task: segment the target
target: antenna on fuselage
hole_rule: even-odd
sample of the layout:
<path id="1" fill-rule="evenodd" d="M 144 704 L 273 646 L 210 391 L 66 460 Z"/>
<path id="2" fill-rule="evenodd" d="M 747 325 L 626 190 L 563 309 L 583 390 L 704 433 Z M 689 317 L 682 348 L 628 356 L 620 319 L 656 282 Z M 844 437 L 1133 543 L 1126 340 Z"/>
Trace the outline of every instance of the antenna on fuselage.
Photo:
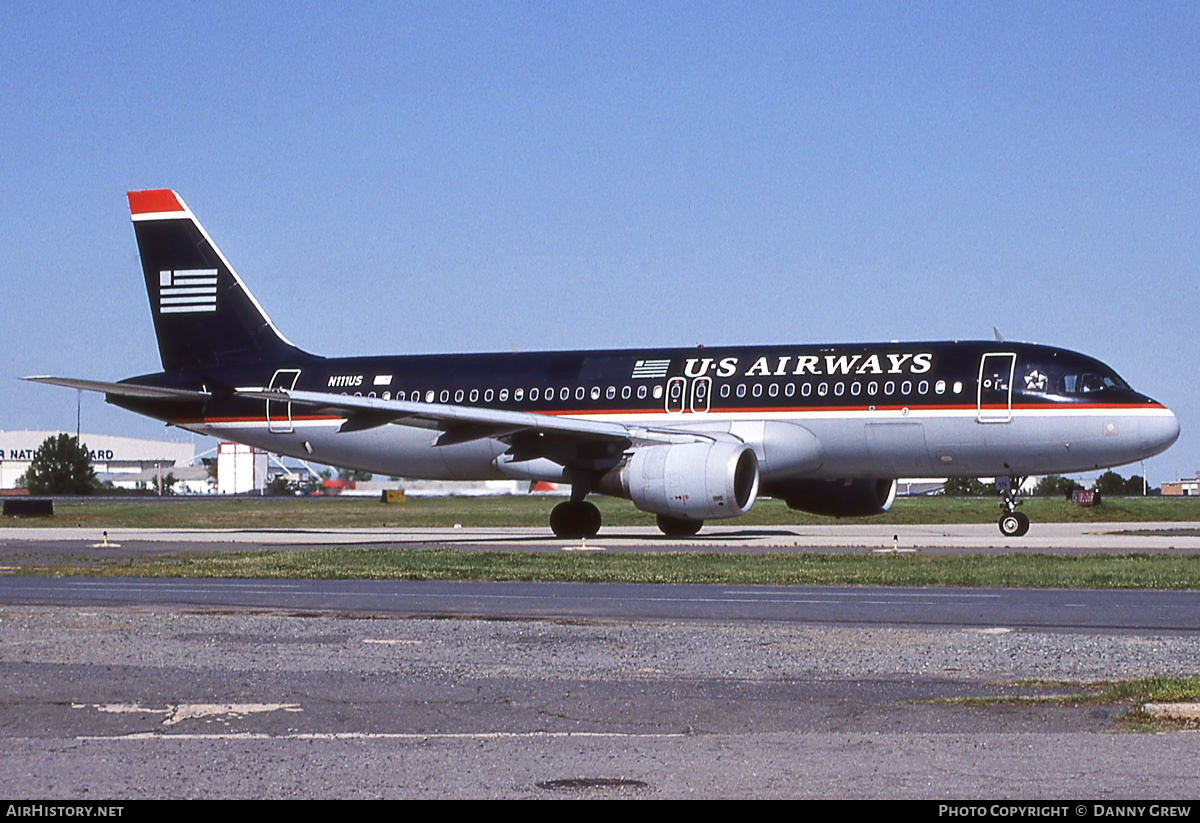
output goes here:
<path id="1" fill-rule="evenodd" d="M 1001 343 L 1005 342 L 1003 337 L 996 326 L 993 326 L 993 330 L 996 341 Z"/>

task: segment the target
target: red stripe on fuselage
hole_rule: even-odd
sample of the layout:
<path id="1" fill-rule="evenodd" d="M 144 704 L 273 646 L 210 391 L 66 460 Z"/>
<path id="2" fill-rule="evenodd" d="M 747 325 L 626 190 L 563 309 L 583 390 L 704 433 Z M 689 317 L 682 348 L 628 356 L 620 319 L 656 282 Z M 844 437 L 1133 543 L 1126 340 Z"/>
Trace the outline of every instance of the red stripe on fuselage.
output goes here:
<path id="1" fill-rule="evenodd" d="M 190 424 L 229 423 L 254 423 L 267 422 L 267 418 L 262 415 L 250 417 L 241 416 L 235 417 L 211 417 L 189 418 L 177 418 L 170 421 L 171 425 Z M 294 422 L 305 421 L 340 421 L 346 418 L 336 415 L 314 415 L 312 416 L 294 416 L 290 419 Z M 287 423 L 287 417 L 270 418 L 272 423 Z"/>

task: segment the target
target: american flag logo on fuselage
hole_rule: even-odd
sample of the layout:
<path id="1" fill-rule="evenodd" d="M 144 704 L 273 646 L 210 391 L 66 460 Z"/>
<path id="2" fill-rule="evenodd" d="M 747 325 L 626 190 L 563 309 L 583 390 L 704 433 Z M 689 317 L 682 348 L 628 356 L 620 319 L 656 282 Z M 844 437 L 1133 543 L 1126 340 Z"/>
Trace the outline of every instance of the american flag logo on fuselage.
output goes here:
<path id="1" fill-rule="evenodd" d="M 216 311 L 217 269 L 190 269 L 186 270 L 160 270 L 160 313 L 196 313 Z"/>
<path id="2" fill-rule="evenodd" d="M 670 361 L 668 358 L 663 360 L 640 360 L 636 361 L 632 373 L 632 379 L 654 379 L 666 377 L 668 372 Z"/>

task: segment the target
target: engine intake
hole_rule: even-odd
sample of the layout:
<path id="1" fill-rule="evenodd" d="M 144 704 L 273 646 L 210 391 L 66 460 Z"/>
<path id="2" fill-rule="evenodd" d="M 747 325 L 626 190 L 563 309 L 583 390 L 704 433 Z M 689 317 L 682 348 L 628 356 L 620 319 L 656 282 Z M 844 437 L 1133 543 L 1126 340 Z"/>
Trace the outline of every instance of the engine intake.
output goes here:
<path id="1" fill-rule="evenodd" d="M 601 493 L 629 498 L 640 510 L 682 519 L 698 520 L 730 518 L 745 514 L 756 500 L 759 482 L 758 462 L 753 450 L 743 443 L 719 441 L 715 443 L 692 443 L 649 446 L 637 449 L 624 463 L 604 476 L 596 488 Z"/>

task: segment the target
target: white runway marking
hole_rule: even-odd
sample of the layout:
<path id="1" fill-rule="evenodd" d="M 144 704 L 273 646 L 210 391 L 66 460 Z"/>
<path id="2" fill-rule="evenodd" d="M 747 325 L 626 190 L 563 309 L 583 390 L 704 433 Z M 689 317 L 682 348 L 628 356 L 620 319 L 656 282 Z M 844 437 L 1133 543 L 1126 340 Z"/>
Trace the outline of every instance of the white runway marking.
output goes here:
<path id="1" fill-rule="evenodd" d="M 241 719 L 253 714 L 281 711 L 298 713 L 303 711 L 299 704 L 250 703 L 244 704 L 206 704 L 202 703 L 170 705 L 164 708 L 154 708 L 142 706 L 138 704 L 118 704 L 72 704 L 72 708 L 92 708 L 99 712 L 114 713 L 158 714 L 164 715 L 163 725 L 170 726 L 190 719 L 207 718 L 222 718 Z"/>
<path id="2" fill-rule="evenodd" d="M 292 733 L 277 735 L 247 732 L 222 734 L 206 734 L 142 732 L 124 735 L 90 736 L 76 736 L 77 741 L 129 741 L 162 740 L 224 741 L 237 740 L 419 740 L 495 740 L 518 739 L 569 739 L 573 738 L 650 740 L 683 738 L 689 736 L 683 733 L 557 732 L 493 732 L 471 733 L 376 733 L 354 732 L 314 733 Z"/>

